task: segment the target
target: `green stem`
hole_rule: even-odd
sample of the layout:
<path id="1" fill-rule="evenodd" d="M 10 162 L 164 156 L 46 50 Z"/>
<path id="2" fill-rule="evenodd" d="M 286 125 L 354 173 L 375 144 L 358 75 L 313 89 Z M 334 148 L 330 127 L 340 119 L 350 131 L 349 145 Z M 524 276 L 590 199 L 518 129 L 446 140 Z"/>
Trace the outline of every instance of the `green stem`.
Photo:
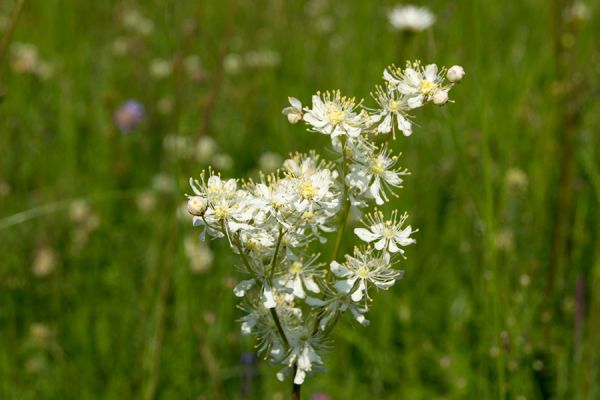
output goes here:
<path id="1" fill-rule="evenodd" d="M 278 256 L 282 239 L 285 233 L 283 230 L 281 224 L 279 227 L 278 239 L 277 240 L 275 251 L 272 258 L 270 266 L 270 275 L 269 279 L 271 284 L 273 279 L 275 268 L 276 270 L 278 260 Z"/>
<path id="2" fill-rule="evenodd" d="M 0 42 L 0 66 L 2 62 L 6 51 L 8 46 L 9 40 L 16 26 L 17 22 L 22 10 L 26 0 L 19 0 L 16 5 L 13 14 L 10 19 L 8 27 Z"/>
<path id="3" fill-rule="evenodd" d="M 347 189 L 345 180 L 346 174 L 347 165 L 346 150 L 346 141 L 343 141 L 342 150 L 342 169 L 343 201 L 340 224 L 337 234 L 336 239 L 334 250 L 332 254 L 331 261 L 336 260 L 339 254 L 341 248 L 341 244 L 346 223 L 350 207 L 350 202 Z"/>
<path id="4" fill-rule="evenodd" d="M 290 347 L 289 342 L 286 335 L 277 313 L 275 308 L 270 308 L 269 310 L 281 339 L 288 349 Z M 248 271 L 257 282 L 259 282 L 259 279 L 257 275 L 248 260 L 243 250 L 239 240 L 239 237 L 235 237 L 235 241 L 234 245 L 237 248 L 241 258 Z M 281 239 L 283 235 L 280 228 L 280 233 L 278 242 L 274 256 L 274 261 L 277 257 L 277 254 L 279 250 Z M 272 276 L 270 280 L 271 287 L 272 285 Z M 272 263 L 272 270 L 275 265 L 276 264 Z"/>

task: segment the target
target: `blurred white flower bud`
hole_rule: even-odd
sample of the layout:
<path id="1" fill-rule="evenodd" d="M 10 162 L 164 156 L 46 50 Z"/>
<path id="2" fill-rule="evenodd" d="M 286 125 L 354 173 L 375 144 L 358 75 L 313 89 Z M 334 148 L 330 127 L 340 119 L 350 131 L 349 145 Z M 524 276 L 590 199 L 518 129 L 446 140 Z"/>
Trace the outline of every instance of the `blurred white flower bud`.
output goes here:
<path id="1" fill-rule="evenodd" d="M 461 81 L 465 75 L 465 71 L 464 71 L 463 67 L 459 66 L 460 65 L 455 65 L 450 68 L 447 72 L 447 78 L 450 82 L 455 83 Z"/>
<path id="2" fill-rule="evenodd" d="M 187 209 L 190 214 L 196 216 L 202 216 L 206 210 L 208 205 L 207 200 L 199 196 L 193 196 L 189 198 L 187 205 Z"/>
<path id="3" fill-rule="evenodd" d="M 297 99 L 293 97 L 289 97 L 288 99 L 291 105 L 291 106 L 287 107 L 282 110 L 282 114 L 286 116 L 288 120 L 291 124 L 295 124 L 299 122 L 303 117 L 302 106 L 301 102 Z"/>
<path id="4" fill-rule="evenodd" d="M 433 96 L 433 100 L 434 104 L 439 105 L 443 105 L 447 103 L 448 101 L 448 94 L 447 92 L 443 90 L 438 90 Z"/>

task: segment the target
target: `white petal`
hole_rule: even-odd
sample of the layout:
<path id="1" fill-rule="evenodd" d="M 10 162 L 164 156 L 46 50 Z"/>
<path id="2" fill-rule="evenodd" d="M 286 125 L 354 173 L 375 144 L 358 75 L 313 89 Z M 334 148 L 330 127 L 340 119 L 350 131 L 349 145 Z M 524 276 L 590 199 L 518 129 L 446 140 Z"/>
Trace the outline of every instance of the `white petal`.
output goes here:
<path id="1" fill-rule="evenodd" d="M 305 297 L 305 293 L 303 289 L 302 282 L 300 276 L 296 276 L 293 281 L 293 292 L 294 296 L 299 298 L 303 298 Z"/>
<path id="2" fill-rule="evenodd" d="M 357 279 L 356 277 L 348 279 L 337 281 L 334 286 L 339 293 L 345 294 L 349 293 Z"/>
<path id="3" fill-rule="evenodd" d="M 376 242 L 374 246 L 376 250 L 381 250 L 385 247 L 387 239 L 386 238 L 382 238 L 377 242 Z"/>
<path id="4" fill-rule="evenodd" d="M 274 308 L 276 307 L 276 303 L 273 292 L 270 287 L 266 285 L 263 291 L 263 303 L 266 308 Z"/>
<path id="5" fill-rule="evenodd" d="M 297 99 L 293 97 L 288 97 L 289 102 L 292 106 L 293 107 L 299 110 L 303 109 L 302 108 L 302 103 Z"/>
<path id="6" fill-rule="evenodd" d="M 412 68 L 407 68 L 405 71 L 405 76 L 410 84 L 413 86 L 417 86 L 420 85 L 420 74 L 419 74 Z"/>
<path id="7" fill-rule="evenodd" d="M 244 280 L 238 283 L 233 289 L 235 296 L 239 297 L 243 297 L 248 290 L 252 287 L 253 287 L 255 283 L 255 279 L 252 279 L 248 280 Z"/>
<path id="8" fill-rule="evenodd" d="M 305 371 L 299 368 L 298 367 L 294 380 L 294 384 L 299 385 L 301 385 L 304 381 L 306 375 Z"/>
<path id="9" fill-rule="evenodd" d="M 315 293 L 320 293 L 320 289 L 312 277 L 305 277 L 304 279 L 304 283 L 307 289 L 312 292 Z"/>
<path id="10" fill-rule="evenodd" d="M 347 268 L 341 264 L 336 261 L 332 261 L 330 265 L 331 270 L 336 276 L 341 277 L 345 277 L 351 274 L 351 271 Z"/>
<path id="11" fill-rule="evenodd" d="M 424 74 L 426 79 L 429 81 L 434 82 L 437 76 L 438 68 L 436 64 L 430 64 L 425 67 L 425 69 Z"/>
<path id="12" fill-rule="evenodd" d="M 364 228 L 354 228 L 354 233 L 362 240 L 368 243 L 373 241 L 380 237 L 376 234 Z"/>
<path id="13" fill-rule="evenodd" d="M 305 302 L 310 305 L 316 307 L 322 307 L 326 305 L 327 303 L 328 302 L 312 297 L 308 296 L 305 298 Z"/>
<path id="14" fill-rule="evenodd" d="M 420 107 L 423 105 L 423 95 L 419 95 L 419 96 L 409 98 L 407 102 L 409 107 L 412 109 Z"/>
<path id="15" fill-rule="evenodd" d="M 353 293 L 352 292 L 351 299 L 355 302 L 356 302 L 360 301 L 363 297 L 363 292 L 365 288 L 364 281 L 361 280 L 361 281 L 357 290 Z"/>

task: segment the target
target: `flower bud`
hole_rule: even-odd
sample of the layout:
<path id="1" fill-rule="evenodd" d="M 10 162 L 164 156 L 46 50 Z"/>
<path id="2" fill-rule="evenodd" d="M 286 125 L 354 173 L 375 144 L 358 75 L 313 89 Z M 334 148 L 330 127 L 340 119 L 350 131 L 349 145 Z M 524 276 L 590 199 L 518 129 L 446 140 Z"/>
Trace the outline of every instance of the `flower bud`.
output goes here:
<path id="1" fill-rule="evenodd" d="M 433 103 L 437 105 L 443 105 L 447 103 L 448 99 L 448 94 L 447 92 L 443 90 L 438 90 L 433 96 Z"/>
<path id="2" fill-rule="evenodd" d="M 207 200 L 199 196 L 193 196 L 188 199 L 187 208 L 188 212 L 192 215 L 197 216 L 203 216 L 207 208 L 208 204 Z"/>
<path id="3" fill-rule="evenodd" d="M 298 123 L 302 118 L 302 115 L 299 113 L 289 113 L 288 115 L 287 113 L 287 118 L 289 122 L 289 123 L 294 124 Z"/>
<path id="4" fill-rule="evenodd" d="M 447 78 L 450 82 L 455 83 L 461 81 L 465 75 L 465 71 L 464 71 L 463 67 L 456 65 L 450 68 L 447 72 Z"/>

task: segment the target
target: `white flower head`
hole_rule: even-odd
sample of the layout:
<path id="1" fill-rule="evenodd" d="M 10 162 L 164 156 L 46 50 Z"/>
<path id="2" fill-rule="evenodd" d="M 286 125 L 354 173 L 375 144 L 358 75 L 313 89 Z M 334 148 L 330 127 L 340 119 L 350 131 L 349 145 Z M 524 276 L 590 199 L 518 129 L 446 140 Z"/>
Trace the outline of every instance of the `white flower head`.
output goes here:
<path id="1" fill-rule="evenodd" d="M 430 10 L 425 7 L 420 7 L 412 5 L 406 5 L 404 6 L 397 6 L 390 11 L 388 15 L 389 21 L 392 27 L 397 30 L 402 30 L 416 32 L 422 31 L 432 26 L 435 21 L 435 16 Z"/>
<path id="2" fill-rule="evenodd" d="M 349 98 L 341 95 L 340 91 L 334 91 L 332 92 L 318 93 L 312 96 L 312 108 L 305 108 L 304 121 L 311 125 L 313 131 L 319 132 L 323 134 L 329 135 L 333 138 L 343 135 L 353 137 L 359 136 L 363 128 L 363 119 L 360 113 L 355 112 L 357 105 L 354 98 Z"/>
<path id="3" fill-rule="evenodd" d="M 401 176 L 409 174 L 407 170 L 394 168 L 398 160 L 398 156 L 392 156 L 390 151 L 385 147 L 378 153 L 370 155 L 368 159 L 364 160 L 358 160 L 350 165 L 350 172 L 346 177 L 346 184 L 362 193 L 366 193 L 380 205 L 389 200 L 388 193 L 395 195 L 393 189 L 401 187 L 402 180 Z"/>
<path id="4" fill-rule="evenodd" d="M 379 256 L 375 256 L 370 248 L 363 250 L 356 247 L 353 256 L 347 255 L 344 264 L 341 264 L 336 261 L 331 262 L 330 266 L 331 270 L 335 276 L 342 279 L 337 281 L 335 285 L 336 289 L 343 293 L 350 294 L 351 299 L 356 302 L 360 301 L 365 297 L 370 300 L 368 293 L 369 284 L 385 290 L 393 286 L 396 280 L 402 278 L 403 272 L 392 268 L 390 254 L 386 252 L 381 253 Z"/>
<path id="5" fill-rule="evenodd" d="M 376 211 L 365 216 L 363 223 L 368 229 L 362 228 L 358 228 L 354 229 L 354 233 L 362 240 L 368 243 L 374 242 L 374 249 L 388 251 L 391 253 L 397 253 L 404 254 L 404 250 L 401 248 L 417 242 L 409 236 L 416 231 L 410 225 L 404 228 L 404 224 L 409 214 L 398 215 L 397 211 L 393 211 L 390 219 L 385 219 L 382 211 Z"/>
<path id="6" fill-rule="evenodd" d="M 412 135 L 412 125 L 406 114 L 406 110 L 410 108 L 407 103 L 406 99 L 396 90 L 388 84 L 385 89 L 377 85 L 375 92 L 371 94 L 375 100 L 381 107 L 381 111 L 378 117 L 378 123 L 377 132 L 383 134 L 393 132 L 394 139 L 396 126 L 406 137 Z"/>
<path id="7" fill-rule="evenodd" d="M 306 297 L 305 287 L 309 291 L 315 293 L 320 293 L 321 290 L 315 280 L 315 278 L 321 277 L 324 273 L 320 269 L 322 265 L 315 262 L 318 260 L 319 255 L 317 254 L 307 259 L 301 258 L 295 260 L 291 259 L 286 260 L 286 263 L 283 268 L 288 268 L 281 277 L 280 281 L 282 285 L 291 289 L 294 296 L 301 299 Z"/>
<path id="8" fill-rule="evenodd" d="M 391 86 L 396 88 L 401 94 L 407 97 L 407 104 L 410 109 L 418 108 L 428 102 L 432 102 L 436 93 L 440 91 L 448 91 L 452 85 L 444 85 L 445 68 L 439 70 L 436 64 L 429 64 L 424 67 L 417 61 L 412 63 L 408 63 L 404 69 L 393 66 L 390 66 L 384 70 L 384 78 Z"/>

